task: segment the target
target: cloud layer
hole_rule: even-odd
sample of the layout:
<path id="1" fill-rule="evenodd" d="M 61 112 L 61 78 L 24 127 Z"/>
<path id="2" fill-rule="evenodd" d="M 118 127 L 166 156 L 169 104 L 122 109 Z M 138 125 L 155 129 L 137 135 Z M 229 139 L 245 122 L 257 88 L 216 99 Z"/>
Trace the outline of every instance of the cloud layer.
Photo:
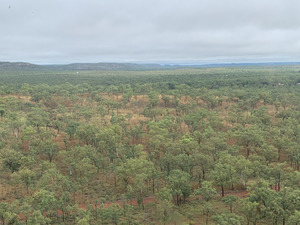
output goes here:
<path id="1" fill-rule="evenodd" d="M 37 63 L 105 62 L 164 62 L 187 63 L 280 61 L 300 61 L 300 15 L 298 11 L 300 7 L 300 0 L 247 0 L 243 1 L 227 0 L 134 0 L 127 1 L 121 0 L 50 0 L 2 0 L 0 4 L 0 25 L 1 29 L 0 42 L 0 61 L 25 61 Z"/>

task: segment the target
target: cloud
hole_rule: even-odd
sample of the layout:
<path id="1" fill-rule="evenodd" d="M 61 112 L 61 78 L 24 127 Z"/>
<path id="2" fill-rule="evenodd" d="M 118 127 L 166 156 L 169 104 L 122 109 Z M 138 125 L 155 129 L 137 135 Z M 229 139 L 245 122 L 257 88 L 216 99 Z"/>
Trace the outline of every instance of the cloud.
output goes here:
<path id="1" fill-rule="evenodd" d="M 0 25 L 1 29 L 0 44 L 0 61 L 25 61 L 43 63 L 96 62 L 103 61 L 175 62 L 233 61 L 233 62 L 244 61 L 280 60 L 299 61 L 300 57 L 300 15 L 297 11 L 300 6 L 300 2 L 296 0 L 251 0 L 240 1 L 232 0 L 136 0 L 127 1 L 119 0 L 102 1 L 96 0 L 50 0 L 2 0 L 0 4 Z"/>

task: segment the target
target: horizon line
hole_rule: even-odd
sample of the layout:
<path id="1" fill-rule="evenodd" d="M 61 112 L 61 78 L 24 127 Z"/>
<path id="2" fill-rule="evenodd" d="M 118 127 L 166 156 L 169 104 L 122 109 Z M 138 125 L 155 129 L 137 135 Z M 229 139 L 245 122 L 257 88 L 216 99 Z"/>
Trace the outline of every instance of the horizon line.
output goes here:
<path id="1" fill-rule="evenodd" d="M 125 61 L 111 61 L 89 62 L 80 62 L 58 63 L 39 63 L 24 61 L 0 61 L 0 63 L 23 63 L 35 65 L 46 66 L 56 65 L 59 66 L 75 64 L 127 64 L 146 65 L 150 65 L 171 66 L 200 66 L 219 65 L 232 65 L 247 64 L 251 65 L 252 64 L 300 64 L 300 61 L 256 61 L 238 62 L 234 61 L 230 62 L 181 62 L 171 62 L 173 61 L 165 62 L 160 62 L 142 61 L 144 62 L 138 61 L 133 61 L 129 62 L 124 60 Z"/>

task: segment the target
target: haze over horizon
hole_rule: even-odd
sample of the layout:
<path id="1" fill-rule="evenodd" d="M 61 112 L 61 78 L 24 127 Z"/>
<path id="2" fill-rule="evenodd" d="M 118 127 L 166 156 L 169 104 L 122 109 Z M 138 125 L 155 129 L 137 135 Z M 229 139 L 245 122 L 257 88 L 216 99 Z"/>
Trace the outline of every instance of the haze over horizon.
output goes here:
<path id="1" fill-rule="evenodd" d="M 224 1 L 220 0 L 147 0 L 141 1 L 137 0 L 125 1 L 117 0 L 107 1 L 91 0 L 63 1 L 55 0 L 51 1 L 31 0 L 2 0 L 0 4 L 0 23 L 2 30 L 0 38 L 0 61 L 8 61 L 15 62 L 19 61 L 40 64 L 56 64 L 109 62 L 195 64 L 262 62 L 293 62 L 300 61 L 300 16 L 298 12 L 300 2 L 296 0 L 275 0 L 271 2 L 266 0 L 239 1 L 231 0 Z"/>

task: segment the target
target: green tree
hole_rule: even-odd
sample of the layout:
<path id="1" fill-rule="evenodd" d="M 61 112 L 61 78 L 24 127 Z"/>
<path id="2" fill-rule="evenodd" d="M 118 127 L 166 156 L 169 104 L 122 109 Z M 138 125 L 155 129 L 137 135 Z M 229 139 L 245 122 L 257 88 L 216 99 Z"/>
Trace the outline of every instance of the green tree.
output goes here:
<path id="1" fill-rule="evenodd" d="M 73 190 L 73 185 L 71 181 L 68 177 L 61 174 L 60 171 L 55 168 L 50 168 L 44 171 L 43 171 L 42 175 L 38 181 L 37 182 L 37 187 L 44 190 L 55 192 L 56 198 L 59 199 L 64 195 L 65 195 Z"/>
<path id="2" fill-rule="evenodd" d="M 119 222 L 121 216 L 123 212 L 123 209 L 118 205 L 113 205 L 109 207 L 106 210 L 107 218 L 108 216 L 110 223 L 111 221 L 111 224 L 117 225 Z"/>
<path id="3" fill-rule="evenodd" d="M 93 161 L 88 157 L 92 156 L 89 154 L 91 149 L 91 146 L 76 146 L 71 149 L 72 150 L 66 151 L 60 151 L 59 154 L 64 160 L 66 164 L 66 167 L 67 171 L 66 171 L 73 180 L 74 178 L 74 189 L 75 193 L 74 194 L 74 198 L 77 190 L 81 190 L 81 194 L 82 193 L 84 192 L 84 188 L 89 186 L 90 183 L 97 173 L 97 168 L 93 163 Z"/>
<path id="4" fill-rule="evenodd" d="M 153 108 L 158 105 L 159 101 L 159 95 L 158 93 L 154 91 L 150 91 L 148 94 L 148 108 Z"/>
<path id="5" fill-rule="evenodd" d="M 2 222 L 2 224 L 5 224 L 5 218 L 6 220 L 5 214 L 8 210 L 8 203 L 4 202 L 0 202 L 0 218 Z"/>
<path id="6" fill-rule="evenodd" d="M 233 206 L 238 199 L 238 197 L 233 195 L 228 195 L 223 198 L 222 199 L 223 202 L 230 207 L 230 213 L 233 213 Z"/>
<path id="7" fill-rule="evenodd" d="M 30 189 L 29 189 L 31 185 L 35 182 L 36 176 L 35 172 L 27 168 L 22 168 L 24 169 L 21 169 L 17 172 L 16 172 L 11 176 L 12 180 L 16 182 L 17 183 L 23 183 L 26 188 L 27 194 L 29 194 Z"/>
<path id="8" fill-rule="evenodd" d="M 28 220 L 29 218 L 32 214 L 34 210 L 32 204 L 33 199 L 30 197 L 25 197 L 23 200 L 21 206 L 20 204 L 19 213 L 23 214 L 22 215 L 22 217 L 25 221 L 26 225 L 28 224 Z"/>
<path id="9" fill-rule="evenodd" d="M 102 128 L 97 134 L 97 147 L 101 153 L 106 154 L 106 155 L 110 160 L 110 162 L 113 162 L 118 156 L 118 149 L 120 145 L 122 138 L 122 128 L 119 124 L 115 124 L 108 127 Z"/>
<path id="10" fill-rule="evenodd" d="M 23 154 L 20 152 L 16 151 L 12 149 L 1 149 L 0 152 L 0 157 L 4 169 L 8 169 L 11 173 L 17 172 L 22 165 L 24 158 Z"/>
<path id="11" fill-rule="evenodd" d="M 218 214 L 212 217 L 212 221 L 213 219 L 217 225 L 242 225 L 243 219 L 244 218 L 233 213 L 221 213 L 223 214 Z"/>
<path id="12" fill-rule="evenodd" d="M 170 99 L 171 101 L 170 96 L 163 94 L 162 93 L 161 99 L 162 99 L 164 103 L 164 107 L 167 107 L 168 103 L 170 103 Z"/>
<path id="13" fill-rule="evenodd" d="M 165 225 L 175 217 L 176 217 L 178 213 L 177 212 L 173 204 L 169 201 L 161 201 L 157 204 L 156 211 L 156 215 L 163 224 Z"/>
<path id="14" fill-rule="evenodd" d="M 176 208 L 172 202 L 171 202 L 173 197 L 172 194 L 172 190 L 167 187 L 165 187 L 161 189 L 160 190 L 156 195 L 158 202 L 156 205 L 156 216 L 162 221 L 164 225 L 170 221 L 177 221 L 180 216 L 180 214 L 178 213 Z"/>
<path id="15" fill-rule="evenodd" d="M 84 141 L 86 145 L 90 145 L 95 146 L 96 142 L 96 136 L 99 131 L 99 129 L 97 126 L 89 124 L 80 124 L 76 129 L 75 135 L 82 141 Z"/>
<path id="16" fill-rule="evenodd" d="M 36 210 L 32 213 L 33 214 L 29 216 L 27 223 L 31 225 L 42 225 L 46 224 L 44 225 L 51 223 L 51 220 L 48 218 L 43 216 L 40 210 Z"/>
<path id="17" fill-rule="evenodd" d="M 196 113 L 191 113 L 184 115 L 183 120 L 184 118 L 184 121 L 189 128 L 190 133 L 192 133 L 195 131 L 202 129 L 206 126 L 205 118 L 209 117 L 208 116 L 208 112 L 205 110 L 201 110 Z"/>
<path id="18" fill-rule="evenodd" d="M 40 127 L 44 127 L 48 125 L 50 121 L 49 114 L 45 111 L 39 108 L 35 108 L 31 111 L 33 112 L 28 113 L 27 120 L 28 125 L 35 127 L 36 127 L 38 131 Z"/>
<path id="19" fill-rule="evenodd" d="M 28 143 L 28 149 L 30 152 L 31 148 L 31 143 L 34 139 L 35 133 L 36 135 L 36 131 L 32 126 L 28 126 L 26 127 L 22 130 L 21 135 L 22 142 L 27 141 Z"/>
<path id="20" fill-rule="evenodd" d="M 238 140 L 238 143 L 243 146 L 244 146 L 247 152 L 247 159 L 249 156 L 251 151 L 255 152 L 257 148 L 262 146 L 264 144 L 266 136 L 267 136 L 266 132 L 259 128 L 258 126 L 254 125 L 250 127 L 244 127 L 236 131 L 234 135 Z"/>
<path id="21" fill-rule="evenodd" d="M 208 202 L 206 202 L 203 204 L 202 213 L 205 217 L 205 224 L 207 225 L 209 220 L 209 216 L 213 213 L 214 213 L 214 211 L 213 206 Z"/>
<path id="22" fill-rule="evenodd" d="M 85 217 L 81 219 L 77 222 L 77 225 L 90 225 L 89 218 L 87 215 L 86 217 Z"/>
<path id="23" fill-rule="evenodd" d="M 254 171 L 252 162 L 250 160 L 243 158 L 245 157 L 240 155 L 234 158 L 234 166 L 237 173 L 240 177 L 240 179 L 243 185 L 243 188 L 246 189 L 247 187 L 247 183 L 251 177 L 252 178 L 254 175 Z"/>
<path id="24" fill-rule="evenodd" d="M 71 122 L 73 121 L 69 122 L 65 130 L 68 135 L 69 135 L 70 139 L 73 139 L 76 132 L 77 128 L 79 125 L 79 123 L 75 122 Z"/>
<path id="25" fill-rule="evenodd" d="M 212 169 L 213 165 L 213 159 L 211 156 L 201 153 L 195 153 L 197 154 L 193 154 L 192 157 L 194 160 L 194 171 L 196 171 L 196 174 L 198 178 L 198 182 L 200 183 L 201 181 L 206 179 L 206 174 Z"/>
<path id="26" fill-rule="evenodd" d="M 169 184 L 169 186 L 172 191 L 173 195 L 177 196 L 175 201 L 178 206 L 181 202 L 182 204 L 182 196 L 183 198 L 183 202 L 185 202 L 185 199 L 189 196 L 191 192 L 190 179 L 190 175 L 180 170 L 176 169 L 171 171 L 169 177 L 168 175 L 167 180 Z"/>
<path id="27" fill-rule="evenodd" d="M 266 218 L 271 219 L 274 224 L 277 224 L 280 219 L 282 216 L 282 211 L 278 201 L 278 193 L 268 187 L 270 185 L 265 181 L 259 181 L 254 187 L 252 187 L 253 191 L 252 191 L 250 196 L 249 199 L 251 202 L 257 202 L 258 204 L 257 209 L 260 213 L 261 211 L 262 218 Z"/>
<path id="28" fill-rule="evenodd" d="M 236 170 L 234 167 L 234 157 L 231 156 L 227 154 L 222 157 L 219 160 L 215 165 L 214 169 L 212 172 L 212 177 L 216 184 L 220 186 L 222 191 L 222 197 L 224 197 L 224 189 L 227 185 L 231 184 L 233 190 L 233 186 L 237 181 L 238 179 Z"/>
<path id="29" fill-rule="evenodd" d="M 278 198 L 277 203 L 280 207 L 282 211 L 282 224 L 285 225 L 288 217 L 295 211 L 295 209 L 299 210 L 300 208 L 300 189 L 294 190 L 291 188 L 285 187 L 278 192 Z"/>
<path id="30" fill-rule="evenodd" d="M 133 95 L 133 90 L 131 88 L 127 88 L 129 89 L 125 90 L 125 92 L 122 97 L 122 100 L 124 104 L 130 103 L 130 100 Z"/>
<path id="31" fill-rule="evenodd" d="M 288 221 L 288 225 L 299 225 L 300 223 L 300 211 L 298 211 L 296 210 L 294 214 L 290 216 Z"/>
<path id="32" fill-rule="evenodd" d="M 54 193 L 46 190 L 41 189 L 33 194 L 33 201 L 35 208 L 43 214 L 44 213 L 47 215 L 52 215 L 50 214 L 56 213 L 58 213 L 54 211 L 57 211 L 57 201 Z M 27 220 L 30 221 L 30 218 Z M 30 225 L 30 222 L 29 223 Z"/>
<path id="33" fill-rule="evenodd" d="M 137 195 L 137 197 L 140 202 L 143 209 L 144 209 L 143 200 L 144 194 L 147 186 L 145 184 L 152 180 L 153 184 L 154 182 L 156 172 L 155 168 L 152 162 L 149 161 L 144 159 L 138 159 L 132 158 L 130 159 L 129 159 L 125 162 L 120 164 L 117 168 L 117 173 L 119 178 L 122 182 L 124 185 L 125 192 L 129 192 L 129 185 L 131 186 Z"/>
<path id="34" fill-rule="evenodd" d="M 256 225 L 259 220 L 261 217 L 259 209 L 259 203 L 258 203 L 254 201 L 250 201 L 249 197 L 244 199 L 239 199 L 239 204 L 241 208 L 240 209 L 241 211 L 245 216 L 247 220 L 247 225 L 251 224 L 250 223 L 250 222 L 254 225 Z"/>
<path id="35" fill-rule="evenodd" d="M 50 139 L 47 139 L 40 143 L 38 147 L 37 145 L 37 152 L 41 154 L 46 156 L 48 159 L 51 164 L 55 155 L 58 153 L 59 149 L 59 145 L 56 143 L 52 143 L 54 142 Z"/>
<path id="36" fill-rule="evenodd" d="M 208 181 L 203 181 L 202 186 L 202 187 L 197 189 L 194 191 L 194 195 L 198 195 L 199 194 L 203 197 L 206 202 L 208 202 L 214 198 L 212 197 L 214 197 L 218 196 L 217 192 L 215 188 L 213 188 L 212 183 Z"/>

